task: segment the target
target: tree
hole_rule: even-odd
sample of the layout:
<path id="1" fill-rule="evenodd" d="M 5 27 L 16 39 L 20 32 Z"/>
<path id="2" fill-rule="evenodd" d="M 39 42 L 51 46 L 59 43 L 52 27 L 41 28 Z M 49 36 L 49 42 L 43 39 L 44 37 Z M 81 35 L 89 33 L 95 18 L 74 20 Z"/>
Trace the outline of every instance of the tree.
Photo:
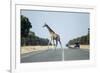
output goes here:
<path id="1" fill-rule="evenodd" d="M 28 18 L 22 15 L 21 16 L 21 37 L 27 37 L 29 32 L 30 28 L 32 28 L 32 26 Z"/>
<path id="2" fill-rule="evenodd" d="M 75 38 L 69 41 L 66 45 L 70 44 L 71 45 L 72 45 L 79 41 L 79 43 L 85 45 L 89 45 L 89 34 L 85 35 L 81 36 L 82 37 Z"/>
<path id="3" fill-rule="evenodd" d="M 31 22 L 30 22 L 28 18 L 22 15 L 21 16 L 21 44 L 25 45 L 26 41 L 26 37 L 28 37 L 29 32 L 30 28 L 32 28 Z"/>

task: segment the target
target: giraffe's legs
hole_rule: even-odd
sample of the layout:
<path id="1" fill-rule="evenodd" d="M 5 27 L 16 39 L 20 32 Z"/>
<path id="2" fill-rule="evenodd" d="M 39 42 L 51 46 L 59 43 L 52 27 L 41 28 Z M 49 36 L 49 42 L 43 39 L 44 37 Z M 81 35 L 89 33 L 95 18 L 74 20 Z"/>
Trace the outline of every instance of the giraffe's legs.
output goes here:
<path id="1" fill-rule="evenodd" d="M 56 48 L 58 44 L 58 40 L 56 40 Z"/>
<path id="2" fill-rule="evenodd" d="M 60 36 L 58 35 L 57 34 L 56 43 L 56 48 L 58 44 L 59 41 L 59 45 L 61 46 L 62 49 L 62 44 L 60 40 Z"/>
<path id="3" fill-rule="evenodd" d="M 53 40 L 49 40 L 48 44 L 48 48 L 49 50 L 49 46 L 52 41 Z"/>
<path id="4" fill-rule="evenodd" d="M 54 39 L 53 40 L 53 45 L 56 50 L 56 47 Z"/>
<path id="5" fill-rule="evenodd" d="M 62 44 L 60 40 L 59 41 L 61 47 L 62 49 Z"/>
<path id="6" fill-rule="evenodd" d="M 51 42 L 52 45 L 54 45 L 53 39 L 52 37 L 49 41 L 48 45 L 48 49 Z M 53 43 L 53 44 L 52 44 L 52 43 Z"/>

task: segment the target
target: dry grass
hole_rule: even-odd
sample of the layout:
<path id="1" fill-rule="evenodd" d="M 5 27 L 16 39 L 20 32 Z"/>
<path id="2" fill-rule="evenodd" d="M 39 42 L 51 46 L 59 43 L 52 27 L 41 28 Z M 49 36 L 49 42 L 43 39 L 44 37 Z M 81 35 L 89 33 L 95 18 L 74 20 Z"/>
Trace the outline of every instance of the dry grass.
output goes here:
<path id="1" fill-rule="evenodd" d="M 83 49 L 89 49 L 91 47 L 88 45 L 80 45 L 80 48 Z M 71 47 L 74 47 L 74 45 L 71 45 Z"/>
<path id="2" fill-rule="evenodd" d="M 27 53 L 31 52 L 40 51 L 46 50 L 50 48 L 53 48 L 53 46 L 48 46 L 50 47 L 46 46 L 24 46 L 22 47 L 21 48 L 21 54 Z"/>
<path id="3" fill-rule="evenodd" d="M 80 45 L 80 48 L 85 49 L 89 49 L 91 47 L 88 45 Z"/>
<path id="4" fill-rule="evenodd" d="M 48 46 L 50 47 L 46 46 L 25 46 L 21 47 L 21 54 L 32 52 L 41 51 L 46 50 L 50 48 L 54 49 L 54 46 Z M 80 48 L 83 49 L 89 49 L 89 45 L 80 45 Z M 71 47 L 74 47 L 74 45 L 71 45 Z"/>

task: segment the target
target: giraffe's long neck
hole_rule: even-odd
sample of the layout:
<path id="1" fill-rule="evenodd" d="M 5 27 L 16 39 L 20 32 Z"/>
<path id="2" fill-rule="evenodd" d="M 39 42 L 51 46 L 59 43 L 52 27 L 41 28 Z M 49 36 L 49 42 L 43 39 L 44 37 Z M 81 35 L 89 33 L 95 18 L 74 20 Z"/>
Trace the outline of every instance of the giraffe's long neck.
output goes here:
<path id="1" fill-rule="evenodd" d="M 46 26 L 50 33 L 56 33 L 48 26 Z"/>

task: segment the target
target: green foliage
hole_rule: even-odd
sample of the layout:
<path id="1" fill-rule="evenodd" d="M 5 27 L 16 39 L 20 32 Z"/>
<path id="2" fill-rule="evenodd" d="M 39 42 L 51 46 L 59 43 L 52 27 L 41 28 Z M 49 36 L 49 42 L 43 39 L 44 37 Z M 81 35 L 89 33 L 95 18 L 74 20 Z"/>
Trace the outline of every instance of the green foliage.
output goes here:
<path id="1" fill-rule="evenodd" d="M 28 37 L 27 36 L 24 40 L 22 37 L 21 42 L 21 46 L 25 45 L 24 44 L 24 42 L 26 46 L 31 45 L 36 45 L 34 46 L 39 45 L 48 45 L 49 40 L 44 38 L 39 38 L 41 37 L 36 36 L 34 32 L 30 31 Z"/>
<path id="2" fill-rule="evenodd" d="M 89 45 L 90 37 L 89 31 L 88 34 L 77 38 L 75 38 L 69 41 L 68 44 L 65 45 L 71 44 L 69 45 L 73 45 L 77 42 L 79 42 L 81 44 L 85 45 Z"/>
<path id="3" fill-rule="evenodd" d="M 21 37 L 27 37 L 29 32 L 30 28 L 32 28 L 32 26 L 28 18 L 22 15 L 21 16 Z"/>

